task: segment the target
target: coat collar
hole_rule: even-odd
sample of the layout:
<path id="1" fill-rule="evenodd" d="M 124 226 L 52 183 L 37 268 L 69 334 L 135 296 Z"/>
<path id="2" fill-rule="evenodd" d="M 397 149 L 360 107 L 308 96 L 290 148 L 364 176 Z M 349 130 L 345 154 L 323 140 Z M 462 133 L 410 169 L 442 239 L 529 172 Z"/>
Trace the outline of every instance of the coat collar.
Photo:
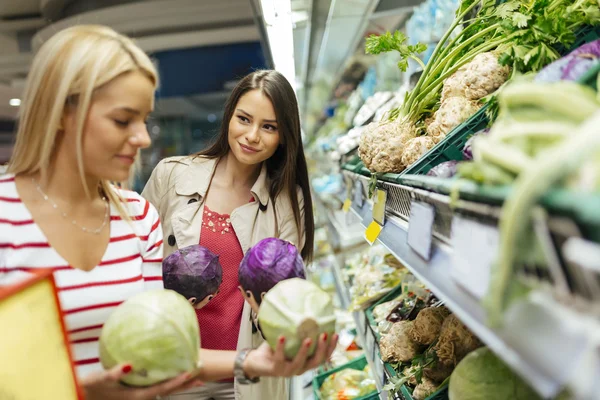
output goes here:
<path id="1" fill-rule="evenodd" d="M 176 194 L 184 196 L 189 196 L 197 194 L 203 197 L 206 195 L 210 182 L 214 174 L 218 159 L 210 159 L 202 157 L 191 157 L 181 161 L 189 166 L 185 170 L 176 181 L 175 186 Z M 266 164 L 263 163 L 260 174 L 251 189 L 252 194 L 256 197 L 262 206 L 267 206 L 270 197 L 269 193 L 267 171 Z"/>

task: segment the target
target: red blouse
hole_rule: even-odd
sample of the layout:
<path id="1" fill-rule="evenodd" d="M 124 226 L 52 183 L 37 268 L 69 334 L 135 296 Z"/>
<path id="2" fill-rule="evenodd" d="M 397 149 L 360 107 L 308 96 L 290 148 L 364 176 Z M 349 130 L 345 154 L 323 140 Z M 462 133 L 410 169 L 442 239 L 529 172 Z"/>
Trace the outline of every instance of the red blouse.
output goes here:
<path id="1" fill-rule="evenodd" d="M 244 255 L 240 244 L 231 224 L 229 215 L 212 212 L 205 204 L 200 239 L 200 244 L 219 256 L 219 260 L 223 270 L 223 279 L 217 296 L 201 309 L 196 311 L 198 321 L 200 326 L 201 346 L 206 349 L 225 350 L 236 350 L 244 302 L 244 300 L 239 290 L 238 271 L 239 265 Z"/>

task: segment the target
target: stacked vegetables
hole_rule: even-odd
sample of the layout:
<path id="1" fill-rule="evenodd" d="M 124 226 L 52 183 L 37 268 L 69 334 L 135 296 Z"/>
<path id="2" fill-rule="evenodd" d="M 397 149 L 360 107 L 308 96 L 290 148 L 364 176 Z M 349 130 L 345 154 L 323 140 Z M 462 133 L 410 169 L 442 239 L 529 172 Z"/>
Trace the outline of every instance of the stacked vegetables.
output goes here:
<path id="1" fill-rule="evenodd" d="M 389 388 L 396 390 L 402 385 L 407 384 L 413 387 L 413 399 L 422 400 L 435 392 L 451 374 L 457 364 L 469 353 L 482 345 L 476 336 L 472 334 L 458 318 L 443 306 L 430 306 L 419 311 L 414 319 L 405 319 L 393 324 L 388 333 L 383 336 L 380 342 L 380 349 L 383 360 L 396 366 L 397 370 L 401 371 L 401 376 L 391 381 Z"/>
<path id="2" fill-rule="evenodd" d="M 463 0 L 458 10 L 456 19 L 439 43 L 427 65 L 423 65 L 417 55 L 426 48 L 421 44 L 410 46 L 405 44 L 406 37 L 400 33 L 373 36 L 368 39 L 366 47 L 368 53 L 375 54 L 390 51 L 399 51 L 401 58 L 398 66 L 405 71 L 409 57 L 420 63 L 424 71 L 413 91 L 408 94 L 402 106 L 390 113 L 389 121 L 381 124 L 372 124 L 363 132 L 359 149 L 360 158 L 372 172 L 399 172 L 416 161 L 455 127 L 471 116 L 481 105 L 480 101 L 500 87 L 504 82 L 517 72 L 537 71 L 559 57 L 559 49 L 573 45 L 576 33 L 582 26 L 596 24 L 600 21 L 600 11 L 596 0 L 532 0 L 528 2 L 510 1 L 497 5 L 495 0 Z M 457 29 L 465 25 L 464 29 L 456 34 Z M 476 16 L 471 16 L 479 6 Z"/>
<path id="3" fill-rule="evenodd" d="M 364 310 L 380 299 L 401 283 L 408 271 L 395 257 L 379 246 L 374 246 L 366 254 L 358 255 L 354 259 L 348 260 L 351 267 L 349 272 L 352 285 L 350 289 L 350 293 L 352 300 L 350 307 L 350 311 Z"/>
<path id="4" fill-rule="evenodd" d="M 367 364 L 364 369 L 360 370 L 349 368 L 334 373 L 327 377 L 320 388 L 321 400 L 349 400 L 365 396 L 370 394 L 376 392 L 377 388 L 374 380 L 371 376 L 369 367 Z"/>

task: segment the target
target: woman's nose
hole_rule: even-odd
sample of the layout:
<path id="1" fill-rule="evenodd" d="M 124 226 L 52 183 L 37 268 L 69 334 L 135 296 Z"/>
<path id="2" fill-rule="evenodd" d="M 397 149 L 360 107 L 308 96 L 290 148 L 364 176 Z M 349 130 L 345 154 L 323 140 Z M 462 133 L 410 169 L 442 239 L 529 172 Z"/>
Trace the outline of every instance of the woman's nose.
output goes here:
<path id="1" fill-rule="evenodd" d="M 144 127 L 135 132 L 135 134 L 131 136 L 129 140 L 131 145 L 141 148 L 145 148 L 149 147 L 151 143 L 151 139 L 147 129 L 144 125 Z"/>

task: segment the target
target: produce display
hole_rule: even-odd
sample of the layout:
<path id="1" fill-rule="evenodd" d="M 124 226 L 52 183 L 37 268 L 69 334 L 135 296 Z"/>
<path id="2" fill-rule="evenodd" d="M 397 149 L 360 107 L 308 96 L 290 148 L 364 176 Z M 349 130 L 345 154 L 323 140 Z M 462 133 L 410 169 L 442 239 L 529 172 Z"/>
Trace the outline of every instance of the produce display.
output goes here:
<path id="1" fill-rule="evenodd" d="M 276 238 L 267 238 L 260 241 L 249 250 L 246 253 L 240 264 L 238 272 L 238 277 L 240 284 L 245 291 L 250 291 L 258 305 L 262 300 L 262 296 L 270 290 L 278 283 L 286 279 L 297 278 L 305 278 L 304 265 L 301 255 L 296 247 L 292 244 L 286 241 Z"/>
<path id="2" fill-rule="evenodd" d="M 100 361 L 105 369 L 110 369 L 120 364 L 129 363 L 133 370 L 122 378 L 123 383 L 133 386 L 149 386 L 175 377 L 183 373 L 193 371 L 200 366 L 200 339 L 198 323 L 195 311 L 186 298 L 171 290 L 153 290 L 143 292 L 128 299 L 116 308 L 103 326 L 99 341 Z"/>
<path id="3" fill-rule="evenodd" d="M 370 373 L 370 368 L 367 364 L 364 369 L 360 370 L 349 368 L 333 373 L 327 377 L 321 386 L 320 391 L 321 400 L 351 400 L 368 395 L 377 391 L 376 385 Z"/>
<path id="4" fill-rule="evenodd" d="M 509 399 L 514 400 L 535 400 L 541 398 L 528 386 L 501 360 L 490 350 L 485 346 L 469 353 L 457 366 L 451 376 L 449 383 L 449 400 L 478 400 L 482 399 L 499 400 Z"/>
<path id="5" fill-rule="evenodd" d="M 592 340 L 597 329 L 598 279 L 597 271 L 600 177 L 600 10 L 597 0 L 457 0 L 455 19 L 434 42 L 410 38 L 418 25 L 367 37 L 365 46 L 367 57 L 393 53 L 405 80 L 390 100 L 351 122 L 332 147 L 347 187 L 339 190 L 340 203 L 367 228 L 373 211 L 372 190 L 376 187 L 387 191 L 386 223 L 377 243 L 358 255 L 347 256 L 343 270 L 356 327 L 357 345 L 364 348 L 380 392 L 388 390 L 390 399 L 463 400 L 563 398 L 560 393 L 576 391 L 572 399 L 596 398 L 597 371 L 585 370 L 590 350 L 577 354 L 566 351 L 555 353 L 550 343 L 564 343 L 567 349 Z M 414 202 L 428 203 L 434 216 L 431 231 L 411 229 L 417 220 L 429 224 L 428 219 L 414 211 Z M 430 257 L 422 257 L 413 240 L 420 234 L 432 240 Z M 382 84 L 368 104 L 389 96 L 390 85 Z M 362 200 L 356 200 L 358 182 L 370 192 Z M 560 373 L 560 365 L 577 365 L 577 370 Z M 378 362 L 384 361 L 384 372 L 377 371 Z M 514 321 L 532 321 L 520 327 Z M 421 5 L 419 12 L 429 12 Z"/>
<path id="6" fill-rule="evenodd" d="M 285 346 L 285 356 L 292 360 L 299 350 L 304 340 L 310 338 L 312 342 L 308 355 L 314 354 L 320 334 L 328 333 L 329 341 L 335 332 L 336 320 L 331 296 L 314 283 L 304 279 L 296 278 L 290 278 L 277 283 L 264 297 L 258 315 L 258 322 L 265 339 L 274 350 L 277 346 L 278 340 L 282 336 L 286 337 Z"/>
<path id="7" fill-rule="evenodd" d="M 414 89 L 409 93 L 400 107 L 389 112 L 387 120 L 369 125 L 362 134 L 358 153 L 366 167 L 374 173 L 400 172 L 417 161 L 456 127 L 465 121 L 485 103 L 491 101 L 490 96 L 508 80 L 520 74 L 538 71 L 559 58 L 562 50 L 573 45 L 576 32 L 583 27 L 600 23 L 598 4 L 593 0 L 570 2 L 562 0 L 533 0 L 529 2 L 510 1 L 506 2 L 463 0 L 458 7 L 455 20 L 438 44 L 426 65 L 418 57 L 427 47 L 420 43 L 408 46 L 406 35 L 397 32 L 367 38 L 366 51 L 370 54 L 395 51 L 400 55 L 399 68 L 405 72 L 409 58 L 421 64 L 423 72 Z M 579 69 L 583 62 L 574 54 L 566 73 Z M 594 50 L 585 48 L 582 52 L 586 54 Z"/>
<path id="8" fill-rule="evenodd" d="M 347 271 L 347 277 L 351 284 L 350 292 L 352 299 L 350 310 L 355 311 L 360 310 L 364 310 L 388 293 L 402 282 L 402 280 L 408 272 L 397 259 L 387 252 L 381 247 L 374 247 L 365 254 L 358 254 L 348 261 L 350 267 Z"/>
<path id="9" fill-rule="evenodd" d="M 207 302 L 211 296 L 215 296 L 217 294 L 222 281 L 223 272 L 218 256 L 203 246 L 197 245 L 192 245 L 175 251 L 163 260 L 163 280 L 165 289 L 170 289 L 175 291 L 189 300 L 195 298 L 194 305 Z"/>

